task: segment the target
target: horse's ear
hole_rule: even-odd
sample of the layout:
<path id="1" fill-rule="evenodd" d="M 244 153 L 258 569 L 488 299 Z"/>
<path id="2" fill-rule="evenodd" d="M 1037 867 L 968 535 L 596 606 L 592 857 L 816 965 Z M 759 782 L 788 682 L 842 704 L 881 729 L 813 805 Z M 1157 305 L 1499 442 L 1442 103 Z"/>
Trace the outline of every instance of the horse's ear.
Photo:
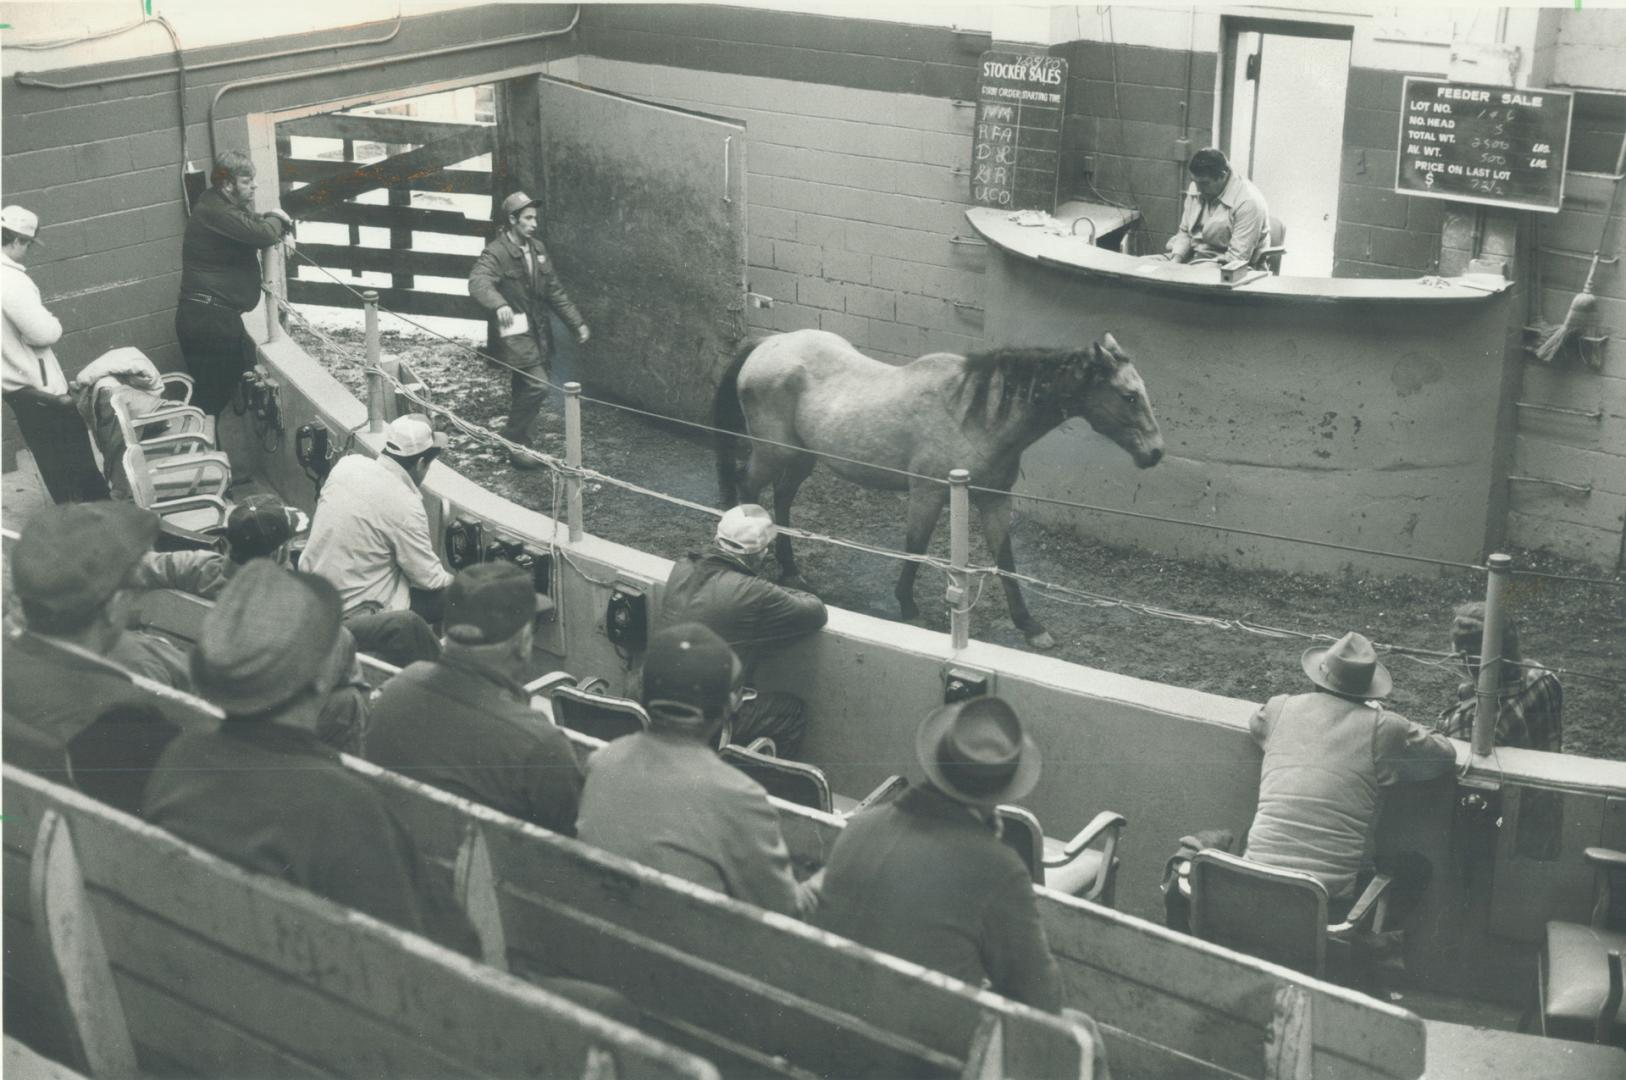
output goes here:
<path id="1" fill-rule="evenodd" d="M 1108 351 L 1115 354 L 1123 351 L 1111 332 L 1107 332 L 1103 336 L 1101 343 Z"/>

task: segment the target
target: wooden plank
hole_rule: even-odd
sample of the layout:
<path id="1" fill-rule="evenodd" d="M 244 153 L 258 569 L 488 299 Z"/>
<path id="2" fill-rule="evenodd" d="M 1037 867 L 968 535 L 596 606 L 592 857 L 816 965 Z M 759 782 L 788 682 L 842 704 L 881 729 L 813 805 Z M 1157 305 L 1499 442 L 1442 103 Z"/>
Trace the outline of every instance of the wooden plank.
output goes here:
<path id="1" fill-rule="evenodd" d="M 299 250 L 311 260 L 329 269 L 338 268 L 396 273 L 407 271 L 441 277 L 467 279 L 477 258 L 473 255 L 373 247 L 304 243 Z"/>
<path id="2" fill-rule="evenodd" d="M 436 185 L 426 190 L 453 191 L 456 179 L 446 167 L 490 152 L 493 140 L 492 128 L 481 126 L 431 143 L 414 150 L 354 169 L 344 169 L 343 175 L 319 179 L 308 187 L 290 192 L 283 200 L 285 210 L 297 217 L 303 207 L 340 201 L 379 187 L 408 186 L 428 182 Z M 466 193 L 486 193 L 489 189 L 488 173 L 464 170 L 468 176 L 479 178 L 480 183 Z M 278 164 L 288 179 L 302 179 L 297 173 L 285 171 L 301 158 Z"/>
<path id="3" fill-rule="evenodd" d="M 18 1040 L 6 1034 L 4 1043 L 3 1075 L 13 1080 L 85 1080 L 81 1074 L 58 1062 L 37 1053 Z"/>
<path id="4" fill-rule="evenodd" d="M 292 189 L 283 199 L 283 208 L 303 221 L 306 217 L 305 208 L 313 206 L 333 205 L 339 197 L 329 197 L 329 201 L 319 203 L 311 201 L 322 192 L 324 183 L 336 183 L 360 175 L 362 169 L 373 167 L 316 159 L 289 158 L 279 161 L 279 171 L 282 178 L 290 182 L 304 182 L 310 186 Z M 453 169 L 447 168 L 417 175 L 394 178 L 390 184 L 355 181 L 368 185 L 342 196 L 347 200 L 365 191 L 383 187 L 393 190 L 434 192 L 444 194 L 489 194 L 490 172 L 477 169 Z"/>
<path id="5" fill-rule="evenodd" d="M 382 306 L 396 312 L 411 315 L 426 315 L 486 321 L 487 313 L 471 297 L 448 293 L 433 293 L 420 290 L 403 291 L 391 289 L 377 289 Z M 360 308 L 362 301 L 344 286 L 334 282 L 291 279 L 287 282 L 289 301 L 293 303 Z"/>
<path id="6" fill-rule="evenodd" d="M 471 820 L 467 825 L 463 842 L 458 851 L 454 871 L 454 894 L 480 939 L 483 957 L 486 963 L 500 970 L 508 970 L 507 952 L 499 896 L 488 847 L 478 826 Z"/>
<path id="7" fill-rule="evenodd" d="M 490 222 L 453 211 L 414 207 L 403 207 L 346 201 L 312 208 L 302 216 L 302 220 L 354 224 L 376 228 L 407 229 L 417 232 L 470 236 L 489 239 L 493 227 Z"/>
<path id="8" fill-rule="evenodd" d="M 1308 993 L 1303 987 L 1283 986 L 1277 989 L 1270 1037 L 1266 1049 L 1265 1080 L 1312 1080 L 1312 1069 L 1314 1057 L 1312 1004 Z"/>
<path id="9" fill-rule="evenodd" d="M 8 766 L 4 769 L 7 816 L 36 822 L 47 809 L 59 809 L 70 821 L 87 880 L 104 921 L 117 909 L 165 914 L 177 921 L 170 946 L 187 940 L 220 959 L 233 958 L 234 968 L 215 976 L 230 981 L 246 966 L 313 987 L 333 1002 L 347 1003 L 393 1027 L 396 1042 L 419 1042 L 471 1072 L 499 1075 L 551 1075 L 582 1070 L 590 1046 L 607 1047 L 616 1057 L 618 1076 L 715 1078 L 715 1070 L 707 1063 L 521 981 L 458 956 L 423 939 L 311 895 L 287 883 L 242 871 L 143 823 Z M 265 1009 L 292 1028 L 288 1044 L 297 1046 L 306 1016 Z M 120 942 L 116 964 L 146 945 L 110 930 L 108 939 Z M 170 964 L 174 954 L 154 948 L 151 964 Z M 21 838 L 8 829 L 8 845 Z"/>
<path id="10" fill-rule="evenodd" d="M 153 984 L 117 970 L 114 978 L 131 1027 L 137 1037 L 138 1058 L 147 1074 L 161 1076 L 182 1073 L 201 1077 L 254 1076 L 291 1080 L 295 1078 L 333 1076 L 287 1048 L 277 1047 L 244 1030 L 230 1018 L 220 1018 Z"/>
<path id="11" fill-rule="evenodd" d="M 45 947 L 42 954 L 46 962 L 44 988 L 65 1014 L 73 1036 L 75 1065 L 100 1080 L 134 1077 L 138 1074 L 133 1046 L 116 990 L 97 918 L 92 913 L 68 826 L 61 814 L 51 811 L 42 818 L 30 868 L 30 908 L 34 926 Z"/>
<path id="12" fill-rule="evenodd" d="M 384 144 L 399 144 L 424 145 L 462 134 L 477 127 L 491 132 L 493 126 L 430 121 L 397 116 L 378 116 L 336 112 L 305 117 L 279 122 L 276 127 L 278 138 L 288 135 L 369 141 Z"/>

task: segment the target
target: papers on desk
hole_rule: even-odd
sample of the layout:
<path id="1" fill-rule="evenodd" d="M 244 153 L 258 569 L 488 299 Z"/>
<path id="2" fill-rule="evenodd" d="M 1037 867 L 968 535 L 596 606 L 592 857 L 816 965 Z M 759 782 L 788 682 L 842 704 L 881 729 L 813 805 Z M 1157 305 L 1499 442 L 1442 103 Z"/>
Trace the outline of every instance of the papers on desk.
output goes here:
<path id="1" fill-rule="evenodd" d="M 515 312 L 508 328 L 501 330 L 500 337 L 512 337 L 530 333 L 530 323 L 527 315 L 522 312 Z"/>

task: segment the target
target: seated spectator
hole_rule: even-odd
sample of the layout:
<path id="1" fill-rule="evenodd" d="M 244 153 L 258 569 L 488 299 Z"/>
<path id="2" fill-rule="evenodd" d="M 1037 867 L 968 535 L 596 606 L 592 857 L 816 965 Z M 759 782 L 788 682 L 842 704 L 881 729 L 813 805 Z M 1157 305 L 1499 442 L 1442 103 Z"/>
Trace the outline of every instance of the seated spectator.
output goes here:
<path id="1" fill-rule="evenodd" d="M 227 717 L 216 733 L 184 735 L 169 745 L 150 778 L 144 798 L 145 817 L 182 838 L 249 869 L 285 879 L 326 897 L 475 957 L 480 954 L 473 931 L 449 894 L 428 877 L 406 829 L 365 779 L 343 768 L 335 751 L 318 740 L 315 729 L 324 698 L 340 676 L 333 663 L 340 630 L 340 600 L 331 585 L 310 575 L 288 572 L 265 560 L 254 560 L 237 572 L 206 618 L 192 662 L 195 684 Z"/>
<path id="2" fill-rule="evenodd" d="M 444 652 L 439 660 L 417 662 L 386 683 L 374 707 L 366 757 L 382 766 L 553 831 L 573 835 L 583 776 L 566 735 L 544 716 L 532 710 L 522 684 L 531 658 L 538 599 L 529 574 L 509 562 L 477 564 L 458 573 L 446 595 Z"/>
<path id="3" fill-rule="evenodd" d="M 1250 180 L 1235 173 L 1221 150 L 1211 147 L 1194 152 L 1187 167 L 1192 180 L 1186 195 L 1178 229 L 1166 246 L 1166 257 L 1175 262 L 1242 262 L 1251 266 L 1269 241 L 1269 209 L 1261 192 Z"/>
<path id="4" fill-rule="evenodd" d="M 142 558 L 136 581 L 142 588 L 170 588 L 214 601 L 238 571 L 254 559 L 268 559 L 280 566 L 288 566 L 290 543 L 309 527 L 309 517 L 272 495 L 253 495 L 234 505 L 225 528 L 226 554 L 212 551 L 150 552 Z M 342 752 L 361 754 L 368 723 L 371 688 L 364 678 L 351 630 L 341 629 L 337 647 L 343 677 L 326 698 L 318 728 L 319 738 Z"/>
<path id="5" fill-rule="evenodd" d="M 73 779 L 90 795 L 132 810 L 147 772 L 181 725 L 163 691 L 173 685 L 169 675 L 186 664 L 178 649 L 161 639 L 125 629 L 129 595 L 137 565 L 159 534 L 159 519 L 153 514 L 127 503 L 97 502 L 46 507 L 35 514 L 24 528 L 10 558 L 12 585 L 26 628 L 9 632 L 0 677 L 3 683 L 7 760 L 49 772 L 63 768 L 64 754 L 80 766 Z M 118 723 L 100 724 L 97 719 L 119 706 Z"/>
<path id="6" fill-rule="evenodd" d="M 642 699 L 651 719 L 651 730 L 613 740 L 590 758 L 577 823 L 579 839 L 760 907 L 792 916 L 809 912 L 817 901 L 814 886 L 796 883 L 777 815 L 761 786 L 717 757 L 716 735 L 744 698 L 741 663 L 717 633 L 690 622 L 659 630 L 652 638 L 644 666 Z"/>
<path id="7" fill-rule="evenodd" d="M 430 624 L 440 622 L 442 592 L 453 579 L 434 550 L 420 487 L 431 466 L 447 444 L 445 435 L 434 432 L 426 416 L 414 414 L 397 418 L 388 425 L 383 453 L 376 459 L 357 453 L 336 461 L 323 485 L 310 537 L 301 560 L 301 569 L 325 578 L 337 588 L 344 606 L 344 618 L 361 651 L 402 667 L 419 660 L 432 660 L 439 656 L 439 645 Z"/>
<path id="8" fill-rule="evenodd" d="M 826 625 L 827 607 L 815 595 L 772 583 L 760 575 L 777 531 L 767 511 L 753 503 L 734 507 L 723 515 L 716 530 L 715 551 L 689 554 L 677 560 L 667 582 L 656 627 L 697 621 L 723 638 L 744 664 L 744 684 L 752 685 L 758 662 L 775 650 Z M 805 703 L 797 696 L 782 692 L 762 692 L 742 707 L 733 721 L 731 740 L 744 745 L 763 737 L 773 740 L 777 754 L 794 757 L 806 732 Z"/>
<path id="9" fill-rule="evenodd" d="M 1392 680 L 1367 638 L 1351 631 L 1332 646 L 1312 646 L 1302 655 L 1301 666 L 1315 688 L 1311 693 L 1273 696 L 1250 720 L 1250 731 L 1263 752 L 1257 811 L 1246 839 L 1245 858 L 1267 865 L 1311 873 L 1327 888 L 1330 918 L 1341 918 L 1356 898 L 1374 866 L 1374 832 L 1386 786 L 1431 780 L 1451 772 L 1456 753 L 1451 741 L 1383 707 L 1382 701 L 1392 690 Z M 1421 870 L 1396 877 L 1397 902 L 1422 888 Z"/>
<path id="10" fill-rule="evenodd" d="M 1536 662 L 1522 660 L 1517 624 L 1508 619 L 1503 627 L 1500 699 L 1500 707 L 1495 726 L 1494 745 L 1562 752 L 1563 733 L 1562 718 L 1563 689 L 1556 674 Z M 1471 602 L 1455 608 L 1452 630 L 1453 650 L 1462 657 L 1468 678 L 1457 687 L 1457 702 L 1442 712 L 1434 727 L 1440 734 L 1471 741 L 1477 707 L 1476 692 L 1480 669 L 1480 651 L 1484 629 L 1485 603 Z"/>
<path id="11" fill-rule="evenodd" d="M 910 788 L 893 801 L 858 816 L 840 833 L 824 871 L 816 923 L 827 930 L 1054 1013 L 1062 1008 L 1062 982 L 1039 919 L 1030 873 L 1019 857 L 999 839 L 995 805 L 1024 797 L 1039 780 L 1040 754 L 1011 707 L 998 697 L 980 697 L 936 709 L 919 725 L 915 746 L 926 783 Z"/>

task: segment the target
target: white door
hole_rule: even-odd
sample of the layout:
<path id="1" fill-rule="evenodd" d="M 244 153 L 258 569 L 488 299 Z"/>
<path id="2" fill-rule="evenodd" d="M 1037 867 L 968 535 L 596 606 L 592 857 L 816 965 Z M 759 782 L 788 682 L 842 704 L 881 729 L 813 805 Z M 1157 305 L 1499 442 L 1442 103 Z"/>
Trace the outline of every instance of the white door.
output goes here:
<path id="1" fill-rule="evenodd" d="M 1265 32 L 1243 32 L 1233 38 L 1230 114 L 1230 145 L 1226 150 L 1234 165 L 1260 186 L 1272 214 L 1283 222 L 1287 232 L 1283 274 L 1305 276 L 1331 276 L 1350 48 L 1349 40 Z"/>

